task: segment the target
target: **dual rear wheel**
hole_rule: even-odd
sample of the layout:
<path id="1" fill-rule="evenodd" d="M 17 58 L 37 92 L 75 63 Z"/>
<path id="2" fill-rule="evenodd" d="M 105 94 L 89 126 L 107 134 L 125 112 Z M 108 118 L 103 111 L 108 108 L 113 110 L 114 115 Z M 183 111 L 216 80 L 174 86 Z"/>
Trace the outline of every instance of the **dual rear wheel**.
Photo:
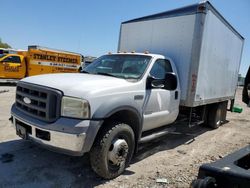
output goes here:
<path id="1" fill-rule="evenodd" d="M 212 128 L 214 129 L 218 129 L 217 128 L 222 125 L 221 124 L 225 122 L 226 118 L 227 108 L 228 101 L 218 103 L 210 105 L 208 111 L 207 125 Z"/>

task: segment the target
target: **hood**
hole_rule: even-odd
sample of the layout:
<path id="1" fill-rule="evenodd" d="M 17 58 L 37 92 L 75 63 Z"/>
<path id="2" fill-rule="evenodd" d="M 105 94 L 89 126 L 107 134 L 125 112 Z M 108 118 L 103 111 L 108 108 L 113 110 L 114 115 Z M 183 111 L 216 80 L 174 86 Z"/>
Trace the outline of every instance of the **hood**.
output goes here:
<path id="1" fill-rule="evenodd" d="M 131 85 L 133 85 L 133 83 L 126 81 L 128 80 L 108 76 L 98 75 L 74 73 L 58 73 L 54 74 L 48 74 L 28 77 L 21 80 L 21 81 L 34 84 L 48 87 L 57 89 L 63 92 L 65 94 L 64 95 L 77 97 L 81 98 L 87 96 L 87 95 L 91 95 L 105 91 L 110 90 L 120 90 L 118 89 L 122 87 L 122 88 L 127 87 Z"/>

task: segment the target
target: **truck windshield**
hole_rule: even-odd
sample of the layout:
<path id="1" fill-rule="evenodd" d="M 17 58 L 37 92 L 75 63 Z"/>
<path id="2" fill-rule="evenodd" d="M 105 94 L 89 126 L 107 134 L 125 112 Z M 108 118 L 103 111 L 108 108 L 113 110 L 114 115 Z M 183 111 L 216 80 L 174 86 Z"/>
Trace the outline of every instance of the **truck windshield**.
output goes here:
<path id="1" fill-rule="evenodd" d="M 0 58 L 4 57 L 6 55 L 4 54 L 0 54 Z"/>
<path id="2" fill-rule="evenodd" d="M 139 79 L 143 74 L 145 70 L 151 59 L 151 57 L 150 56 L 138 55 L 122 55 L 118 54 L 116 55 L 106 55 L 102 56 L 86 67 L 84 68 L 82 72 L 85 73 L 95 74 L 99 74 L 121 78 L 128 79 Z"/>

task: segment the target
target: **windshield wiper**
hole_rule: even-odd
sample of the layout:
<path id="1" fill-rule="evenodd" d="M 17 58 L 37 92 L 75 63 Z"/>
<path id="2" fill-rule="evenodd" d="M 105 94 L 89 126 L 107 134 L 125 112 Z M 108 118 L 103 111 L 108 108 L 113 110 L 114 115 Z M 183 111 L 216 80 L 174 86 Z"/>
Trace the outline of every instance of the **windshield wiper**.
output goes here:
<path id="1" fill-rule="evenodd" d="M 85 73 L 90 74 L 90 72 L 83 70 L 82 69 L 81 73 Z"/>
<path id="2" fill-rule="evenodd" d="M 81 73 L 91 74 L 95 74 L 109 76 L 118 78 L 120 76 L 116 76 L 114 75 L 109 73 L 99 72 L 93 73 L 83 70 L 82 69 Z"/>
<path id="3" fill-rule="evenodd" d="M 118 77 L 114 75 L 109 73 L 100 72 L 96 72 L 96 74 L 101 75 L 109 76 L 114 77 Z"/>

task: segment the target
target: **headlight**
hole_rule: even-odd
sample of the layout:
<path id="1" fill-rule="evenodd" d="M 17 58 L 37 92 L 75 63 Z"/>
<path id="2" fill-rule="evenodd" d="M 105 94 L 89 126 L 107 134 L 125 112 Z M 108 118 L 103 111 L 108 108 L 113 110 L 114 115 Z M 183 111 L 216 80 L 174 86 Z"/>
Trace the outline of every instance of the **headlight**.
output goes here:
<path id="1" fill-rule="evenodd" d="M 61 106 L 61 114 L 62 116 L 71 117 L 75 118 L 88 119 L 90 115 L 90 109 L 88 101 L 82 99 L 69 97 L 64 96 L 62 99 Z"/>

